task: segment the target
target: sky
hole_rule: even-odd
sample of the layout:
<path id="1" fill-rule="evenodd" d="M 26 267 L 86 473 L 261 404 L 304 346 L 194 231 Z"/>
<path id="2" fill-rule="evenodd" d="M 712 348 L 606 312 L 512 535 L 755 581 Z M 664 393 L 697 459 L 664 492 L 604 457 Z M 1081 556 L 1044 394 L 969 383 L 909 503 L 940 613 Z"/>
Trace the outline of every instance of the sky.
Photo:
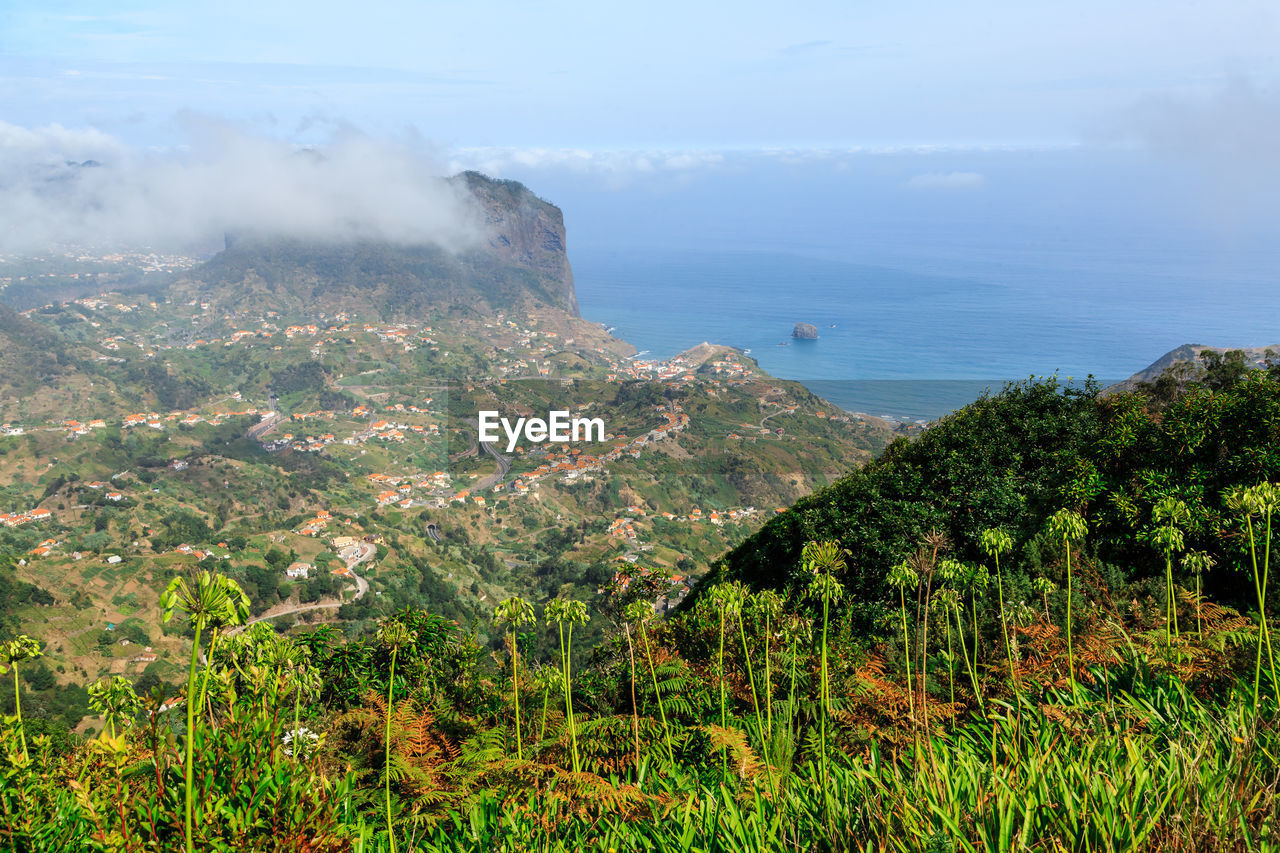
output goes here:
<path id="1" fill-rule="evenodd" d="M 225 0 L 208 5 L 152 0 L 6 0 L 0 6 L 0 118 L 17 125 L 89 125 L 139 144 L 173 143 L 172 116 L 188 109 L 248 123 L 266 132 L 299 139 L 330 122 L 350 122 L 380 135 L 412 129 L 442 146 L 574 149 L 714 149 L 928 145 L 1035 145 L 1075 143 L 1146 99 L 1199 97 L 1238 77 L 1271 86 L 1280 72 L 1280 8 L 1274 2 L 1155 0 L 1040 2 L 905 0 L 894 2 L 693 3 L 659 0 L 638 4 L 480 0 L 463 4 L 400 0 L 276 2 Z"/>
<path id="2" fill-rule="evenodd" d="M 1280 4 L 1250 0 L 1076 0 L 1069 2 L 907 0 L 868 2 L 607 3 L 481 0 L 470 3 L 228 0 L 206 5 L 155 0 L 0 0 L 0 181 L 11 198 L 0 224 L 35 241 L 63 229 L 102 230 L 156 196 L 163 202 L 138 227 L 173 225 L 171 183 L 209 198 L 213 216 L 190 227 L 223 227 L 232 210 L 261 208 L 265 198 L 286 198 L 309 210 L 372 209 L 371 199 L 398 189 L 395 170 L 369 171 L 351 151 L 439 174 L 470 168 L 524 180 L 545 196 L 601 207 L 609 194 L 713 192 L 736 174 L 867 191 L 865 201 L 915 217 L 951 209 L 957 222 L 1001 212 L 1016 221 L 1030 204 L 1046 217 L 1064 209 L 1076 217 L 1187 210 L 1213 229 L 1268 230 L 1276 223 L 1272 198 L 1280 179 Z M 117 172 L 59 200 L 45 198 L 49 170 L 66 161 L 103 160 Z M 285 154 L 304 146 L 331 153 L 322 172 L 335 188 L 322 199 L 297 191 L 300 168 Z M 416 214 L 440 200 L 425 189 L 398 208 Z M 104 213 L 88 225 L 69 208 L 88 203 Z M 1116 167 L 1115 152 L 1128 152 L 1129 165 Z M 40 198 L 34 211 L 11 201 Z M 377 225 L 394 234 L 399 222 Z"/>

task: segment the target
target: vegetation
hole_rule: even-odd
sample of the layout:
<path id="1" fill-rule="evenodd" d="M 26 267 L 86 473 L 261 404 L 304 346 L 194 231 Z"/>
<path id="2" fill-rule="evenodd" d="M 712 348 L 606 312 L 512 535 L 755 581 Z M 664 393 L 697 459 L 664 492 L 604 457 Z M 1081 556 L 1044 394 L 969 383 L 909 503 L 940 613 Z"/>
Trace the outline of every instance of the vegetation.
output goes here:
<path id="1" fill-rule="evenodd" d="M 496 609 L 511 656 L 496 654 L 479 631 L 411 607 L 382 618 L 377 634 L 344 638 L 330 626 L 280 634 L 263 622 L 234 634 L 249 605 L 232 581 L 211 573 L 175 579 L 164 608 L 189 613 L 192 642 L 183 726 L 163 685 L 139 697 L 125 678 L 101 682 L 89 694 L 107 729 L 94 739 L 60 744 L 9 716 L 0 723 L 0 840 L 15 850 L 837 850 L 1260 850 L 1280 848 L 1280 687 L 1271 641 L 1276 594 L 1268 570 L 1280 481 L 1280 386 L 1262 373 L 1215 388 L 1192 384 L 1179 399 L 1107 398 L 1046 383 L 1018 386 L 978 403 L 779 517 L 722 562 L 716 576 L 665 619 L 653 607 L 671 588 L 665 572 L 628 567 L 588 602 L 563 593 L 540 606 L 511 597 Z M 574 666 L 574 627 L 614 625 Z M 549 651 L 520 648 L 538 624 L 560 642 Z M 521 724 L 520 708 L 541 706 L 539 726 Z"/>

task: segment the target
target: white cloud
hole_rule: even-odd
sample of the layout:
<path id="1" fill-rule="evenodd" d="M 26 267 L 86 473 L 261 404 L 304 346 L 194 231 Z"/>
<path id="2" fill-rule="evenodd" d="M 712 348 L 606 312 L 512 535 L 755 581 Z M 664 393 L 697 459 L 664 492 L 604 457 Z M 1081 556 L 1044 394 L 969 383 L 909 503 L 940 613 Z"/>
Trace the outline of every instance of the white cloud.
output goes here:
<path id="1" fill-rule="evenodd" d="M 724 163 L 725 157 L 721 152 L 706 150 L 636 150 L 618 149 L 592 150 L 572 148 L 518 148 L 489 147 L 485 148 L 462 148 L 455 151 L 450 165 L 455 170 L 473 169 L 499 176 L 513 167 L 537 169 L 560 169 L 574 172 L 606 176 L 641 175 L 661 171 L 681 171 L 714 167 Z"/>
<path id="2" fill-rule="evenodd" d="M 1227 82 L 1219 88 L 1196 97 L 1146 96 L 1103 128 L 1103 139 L 1134 141 L 1156 152 L 1235 167 L 1245 163 L 1250 169 L 1262 167 L 1280 171 L 1280 89 L 1259 87 L 1249 79 L 1237 78 Z"/>
<path id="3" fill-rule="evenodd" d="M 592 178 L 608 189 L 624 189 L 634 182 L 666 173 L 679 177 L 722 166 L 727 161 L 724 153 L 711 150 L 646 150 L 614 149 L 594 150 L 571 148 L 489 148 L 462 148 L 454 151 L 449 165 L 453 171 L 472 169 L 494 176 L 502 176 L 535 170 L 568 172 Z"/>
<path id="4" fill-rule="evenodd" d="M 1127 110 L 1115 114 L 1094 133 L 1100 141 L 1138 147 L 1180 164 L 1187 178 L 1199 185 L 1201 213 L 1231 228 L 1251 221 L 1275 226 L 1275 198 L 1280 189 L 1280 87 L 1260 85 L 1247 78 L 1233 78 L 1193 96 L 1150 95 L 1137 101 Z"/>
<path id="5" fill-rule="evenodd" d="M 32 129 L 0 123 L 0 251 L 40 250 L 56 244 L 145 246 L 183 248 L 216 244 L 226 231 L 268 233 L 315 239 L 382 239 L 406 243 L 431 243 L 459 249 L 481 235 L 480 215 L 464 191 L 441 179 L 439 170 L 414 141 L 398 143 L 374 139 L 348 128 L 339 128 L 324 146 L 303 149 L 268 137 L 250 135 L 226 123 L 188 115 L 183 121 L 188 143 L 179 149 L 139 150 L 95 129 L 70 129 L 55 125 Z"/>
<path id="6" fill-rule="evenodd" d="M 954 172 L 935 172 L 919 174 L 909 179 L 905 184 L 909 189 L 929 191 L 936 190 L 972 190 L 982 188 L 985 184 L 985 179 L 982 174 L 975 172 Z"/>
<path id="7" fill-rule="evenodd" d="M 472 169 L 499 176 L 536 170 L 562 171 L 596 177 L 607 186 L 625 187 L 633 180 L 661 173 L 694 173 L 770 163 L 800 166 L 826 163 L 836 170 L 847 171 L 852 161 L 865 158 L 911 155 L 935 155 L 971 152 L 985 154 L 1023 151 L 1053 151 L 1074 148 L 1077 144 L 1026 144 L 920 143 L 899 145 L 853 146 L 839 148 L 789 147 L 702 149 L 613 149 L 482 147 L 458 148 L 451 154 L 450 165 L 454 171 Z M 906 182 L 909 187 L 922 190 L 977 189 L 985 185 L 986 177 L 976 172 L 938 172 L 917 175 Z"/>

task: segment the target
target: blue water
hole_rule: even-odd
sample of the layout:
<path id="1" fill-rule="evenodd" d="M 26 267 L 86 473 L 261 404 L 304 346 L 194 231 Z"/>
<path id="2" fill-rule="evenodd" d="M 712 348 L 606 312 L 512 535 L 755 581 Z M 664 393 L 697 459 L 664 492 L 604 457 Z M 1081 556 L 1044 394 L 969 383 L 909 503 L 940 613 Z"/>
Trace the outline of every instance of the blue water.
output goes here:
<path id="1" fill-rule="evenodd" d="M 1057 373 L 1063 378 L 1093 376 L 1112 382 L 1142 369 L 1170 349 L 1185 343 L 1250 346 L 1280 343 L 1280 311 L 1273 296 L 1277 266 L 1273 255 L 1234 257 L 1209 247 L 1182 246 L 1140 249 L 1100 239 L 1095 244 L 975 248 L 935 246 L 925 253 L 906 244 L 842 257 L 840 247 L 807 246 L 804 252 L 586 248 L 571 252 L 582 313 L 588 319 L 616 328 L 615 334 L 655 357 L 668 357 L 705 340 L 746 349 L 770 374 L 800 381 L 843 408 L 907 420 L 934 419 L 1011 380 Z M 816 325 L 820 336 L 816 341 L 794 341 L 789 334 L 798 320 Z"/>

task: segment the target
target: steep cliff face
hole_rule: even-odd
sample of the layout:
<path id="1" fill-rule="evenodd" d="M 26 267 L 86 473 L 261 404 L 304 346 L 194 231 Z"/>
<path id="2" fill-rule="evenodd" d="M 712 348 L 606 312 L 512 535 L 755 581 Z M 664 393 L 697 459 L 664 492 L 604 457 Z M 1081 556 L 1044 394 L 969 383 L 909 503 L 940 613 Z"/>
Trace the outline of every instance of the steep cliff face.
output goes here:
<path id="1" fill-rule="evenodd" d="M 561 211 L 515 181 L 497 181 L 469 171 L 448 180 L 469 193 L 484 227 L 480 244 L 456 253 L 434 245 L 409 245 L 376 241 L 324 242 L 246 235 L 228 240 L 226 250 L 169 288 L 176 298 L 201 300 L 231 312 L 271 309 L 285 313 L 350 312 L 365 318 L 377 317 L 392 320 L 425 316 L 442 310 L 486 315 L 499 310 L 553 308 L 579 315 L 570 264 L 565 253 L 565 231 Z"/>
<path id="2" fill-rule="evenodd" d="M 566 251 L 566 233 L 561 209 L 539 198 L 520 182 L 492 179 L 475 171 L 467 171 L 451 180 L 463 183 L 483 209 L 489 233 L 489 247 L 496 256 L 510 263 L 534 270 L 548 279 L 563 308 L 578 317 L 579 313 L 571 268 Z"/>

